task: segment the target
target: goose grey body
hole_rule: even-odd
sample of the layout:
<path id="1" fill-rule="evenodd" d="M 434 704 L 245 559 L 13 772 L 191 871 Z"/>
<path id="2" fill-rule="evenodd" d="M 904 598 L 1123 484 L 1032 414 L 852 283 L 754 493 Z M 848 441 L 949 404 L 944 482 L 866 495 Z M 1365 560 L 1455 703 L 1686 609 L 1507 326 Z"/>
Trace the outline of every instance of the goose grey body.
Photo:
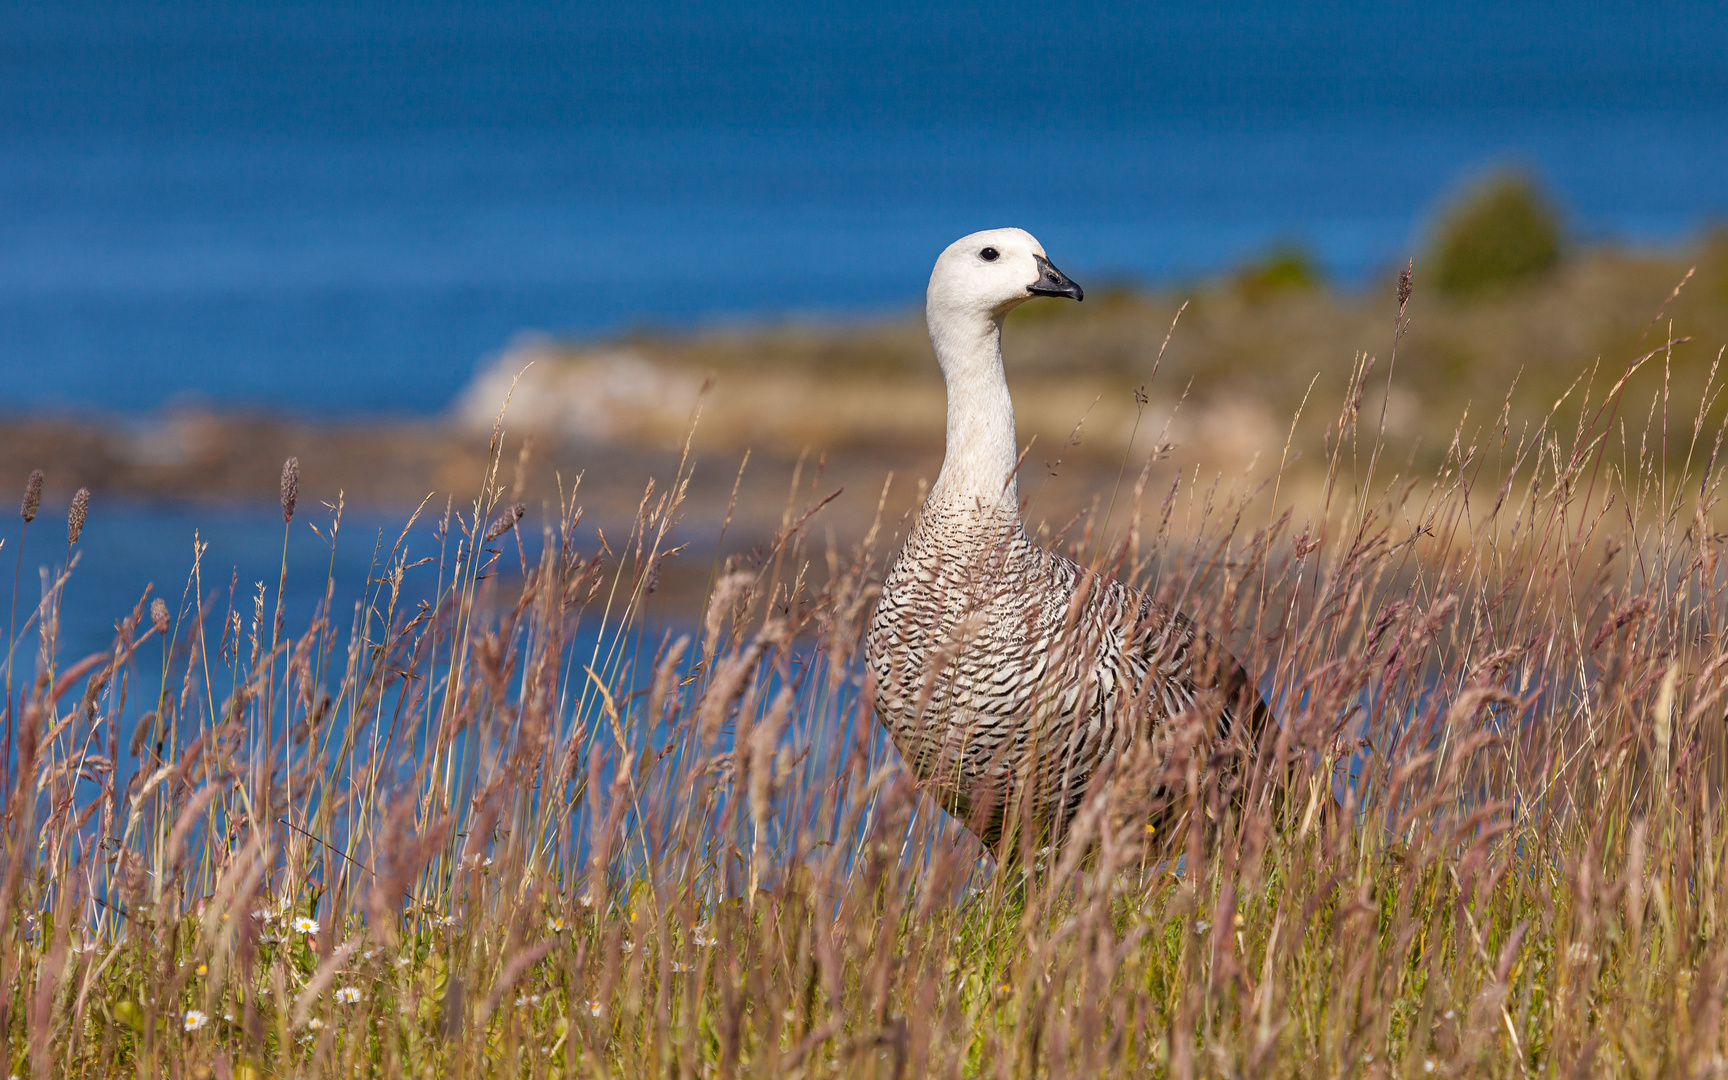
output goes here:
<path id="1" fill-rule="evenodd" d="M 1034 831 L 1059 840 L 1100 766 L 1195 702 L 1204 687 L 1220 689 L 1221 729 L 1247 711 L 1261 721 L 1266 709 L 1240 665 L 1187 619 L 1136 590 L 1035 545 L 1023 531 L 1013 474 L 1017 463 L 1012 411 L 1000 354 L 1001 322 L 1008 310 L 1034 295 L 1081 296 L 1081 291 L 1050 264 L 1035 238 L 1014 228 L 968 235 L 943 252 L 932 275 L 927 306 L 931 337 L 949 389 L 945 464 L 888 575 L 868 632 L 867 659 L 878 714 L 914 774 L 992 850 L 1000 843 L 1011 801 L 1024 796 Z"/>

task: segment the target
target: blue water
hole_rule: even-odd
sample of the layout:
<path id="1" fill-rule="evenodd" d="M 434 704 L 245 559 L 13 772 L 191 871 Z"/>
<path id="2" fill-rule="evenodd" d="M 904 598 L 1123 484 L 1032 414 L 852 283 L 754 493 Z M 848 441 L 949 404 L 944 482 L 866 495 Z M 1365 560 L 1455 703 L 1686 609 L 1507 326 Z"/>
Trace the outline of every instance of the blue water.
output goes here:
<path id="1" fill-rule="evenodd" d="M 256 599 L 262 585 L 264 637 L 270 635 L 281 583 L 284 636 L 297 640 L 322 616 L 337 641 L 336 662 L 340 667 L 359 609 L 373 609 L 370 635 L 376 640 L 390 606 L 390 589 L 383 580 L 398 557 L 405 567 L 393 614 L 399 626 L 449 589 L 461 529 L 453 522 L 447 544 L 440 533 L 440 514 L 423 516 L 410 526 L 407 513 L 346 508 L 338 528 L 329 507 L 303 505 L 286 530 L 278 507 L 210 503 L 160 503 L 109 496 L 94 499 L 77 546 L 68 552 L 64 525 L 65 505 L 48 505 L 21 538 L 18 521 L 0 522 L 0 573 L 0 630 L 10 625 L 11 579 L 22 539 L 23 556 L 18 590 L 16 670 L 34 672 L 41 639 L 33 616 L 44 593 L 44 569 L 51 582 L 74 554 L 77 562 L 62 589 L 56 651 L 61 667 L 113 646 L 118 621 L 130 615 L 142 598 L 163 598 L 172 612 L 183 652 L 198 618 L 200 596 L 212 667 L 220 667 L 225 625 L 235 613 L 241 617 L 242 657 L 249 653 Z M 536 566 L 542 553 L 541 521 L 530 514 L 519 539 L 510 533 L 489 546 L 500 554 L 486 568 L 505 604 L 513 601 L 524 566 Z M 592 648 L 600 629 L 598 607 L 569 629 L 575 649 Z M 660 635 L 686 628 L 649 619 L 641 625 L 652 647 Z M 142 627 L 150 621 L 146 599 Z M 591 533 L 577 542 L 593 544 Z"/>
<path id="2" fill-rule="evenodd" d="M 527 328 L 582 335 L 792 315 L 847 317 L 911 309 L 939 247 L 971 229 L 1013 222 L 1031 228 L 1076 279 L 1169 282 L 1215 271 L 1284 239 L 1304 242 L 1348 285 L 1412 254 L 1437 204 L 1488 165 L 1519 162 L 1549 184 L 1579 238 L 1677 244 L 1728 209 L 1728 14 L 1710 5 L 1534 4 L 967 5 L 758 5 L 325 4 L 7 3 L 0 20 L 0 408 L 144 411 L 175 401 L 242 403 L 308 416 L 441 410 L 481 359 Z"/>
<path id="3" fill-rule="evenodd" d="M 279 510 L 219 504 L 156 503 L 107 497 L 95 499 L 75 553 L 78 561 L 63 591 L 58 653 L 66 661 L 111 648 L 117 620 L 129 615 L 144 593 L 165 599 L 178 621 L 191 625 L 202 593 L 211 645 L 222 635 L 225 615 L 231 610 L 241 614 L 245 633 L 250 633 L 259 582 L 266 586 L 266 635 L 272 620 L 284 552 L 285 531 Z M 298 636 L 325 610 L 327 583 L 335 582 L 328 614 L 339 635 L 345 637 L 359 600 L 369 601 L 378 588 L 368 580 L 387 571 L 393 547 L 407 522 L 407 515 L 347 510 L 332 546 L 329 511 L 303 507 L 287 534 L 288 575 L 284 597 L 284 632 Z M 41 567 L 56 572 L 67 563 L 63 506 L 46 506 L 23 540 L 23 569 L 19 592 L 19 628 L 36 632 L 25 623 L 42 595 Z M 405 572 L 398 612 L 412 614 L 420 600 L 432 600 L 438 593 L 438 566 L 430 564 Z M 403 541 L 409 562 L 440 555 L 435 523 L 421 520 Z M 20 536 L 16 519 L 0 526 L 6 542 L 0 554 L 6 581 L 0 588 L 0 603 L 8 603 Z M 35 641 L 21 636 L 17 663 L 26 668 L 33 665 Z M 194 579 L 194 541 L 206 545 Z M 536 532 L 527 538 L 538 547 Z"/>

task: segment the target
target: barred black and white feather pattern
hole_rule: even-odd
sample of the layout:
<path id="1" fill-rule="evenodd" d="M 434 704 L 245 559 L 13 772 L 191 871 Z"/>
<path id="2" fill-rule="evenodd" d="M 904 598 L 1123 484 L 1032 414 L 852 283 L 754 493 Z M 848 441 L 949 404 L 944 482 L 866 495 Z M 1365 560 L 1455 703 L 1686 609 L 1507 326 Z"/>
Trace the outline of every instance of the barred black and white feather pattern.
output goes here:
<path id="1" fill-rule="evenodd" d="M 1042 842 L 1059 842 L 1100 767 L 1137 741 L 1151 739 L 1165 722 L 1195 705 L 1203 689 L 1217 688 L 1220 734 L 1237 724 L 1239 713 L 1257 731 L 1266 715 L 1264 702 L 1237 661 L 1180 613 L 1137 590 L 1031 542 L 1016 513 L 992 514 L 970 499 L 932 499 L 923 509 L 901 553 L 889 571 L 869 629 L 867 652 L 878 715 L 919 781 L 993 850 L 1001 841 L 1007 813 L 1027 813 Z M 1010 810 L 1011 792 L 1030 805 Z"/>

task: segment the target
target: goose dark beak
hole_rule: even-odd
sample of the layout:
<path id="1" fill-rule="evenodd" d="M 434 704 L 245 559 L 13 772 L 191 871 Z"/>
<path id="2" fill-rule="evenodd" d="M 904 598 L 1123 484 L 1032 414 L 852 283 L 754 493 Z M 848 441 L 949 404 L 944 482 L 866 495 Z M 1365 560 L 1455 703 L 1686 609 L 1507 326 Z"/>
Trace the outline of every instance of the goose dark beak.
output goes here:
<path id="1" fill-rule="evenodd" d="M 1058 297 L 1066 297 L 1079 301 L 1083 300 L 1083 289 L 1061 272 L 1042 255 L 1034 255 L 1040 271 L 1039 279 L 1029 287 L 1029 292 L 1035 295 Z"/>

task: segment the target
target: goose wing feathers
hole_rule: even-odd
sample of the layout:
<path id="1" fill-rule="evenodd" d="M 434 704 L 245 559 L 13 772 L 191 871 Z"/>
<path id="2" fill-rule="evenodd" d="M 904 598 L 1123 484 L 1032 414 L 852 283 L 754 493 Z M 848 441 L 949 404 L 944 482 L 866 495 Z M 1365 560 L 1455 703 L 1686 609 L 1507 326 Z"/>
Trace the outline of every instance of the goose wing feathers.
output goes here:
<path id="1" fill-rule="evenodd" d="M 1226 732 L 1246 706 L 1257 726 L 1264 707 L 1239 663 L 1181 614 L 1112 578 L 1105 577 L 1030 542 L 1017 520 L 989 523 L 970 513 L 927 504 L 887 579 L 869 631 L 867 651 L 878 713 L 908 764 L 948 809 L 993 848 L 1002 834 L 1004 808 L 1013 785 L 1029 784 L 1036 826 L 1053 837 L 1059 836 L 1083 800 L 1088 782 L 1102 764 L 1197 703 L 1208 687 L 1222 690 L 1218 728 Z"/>

